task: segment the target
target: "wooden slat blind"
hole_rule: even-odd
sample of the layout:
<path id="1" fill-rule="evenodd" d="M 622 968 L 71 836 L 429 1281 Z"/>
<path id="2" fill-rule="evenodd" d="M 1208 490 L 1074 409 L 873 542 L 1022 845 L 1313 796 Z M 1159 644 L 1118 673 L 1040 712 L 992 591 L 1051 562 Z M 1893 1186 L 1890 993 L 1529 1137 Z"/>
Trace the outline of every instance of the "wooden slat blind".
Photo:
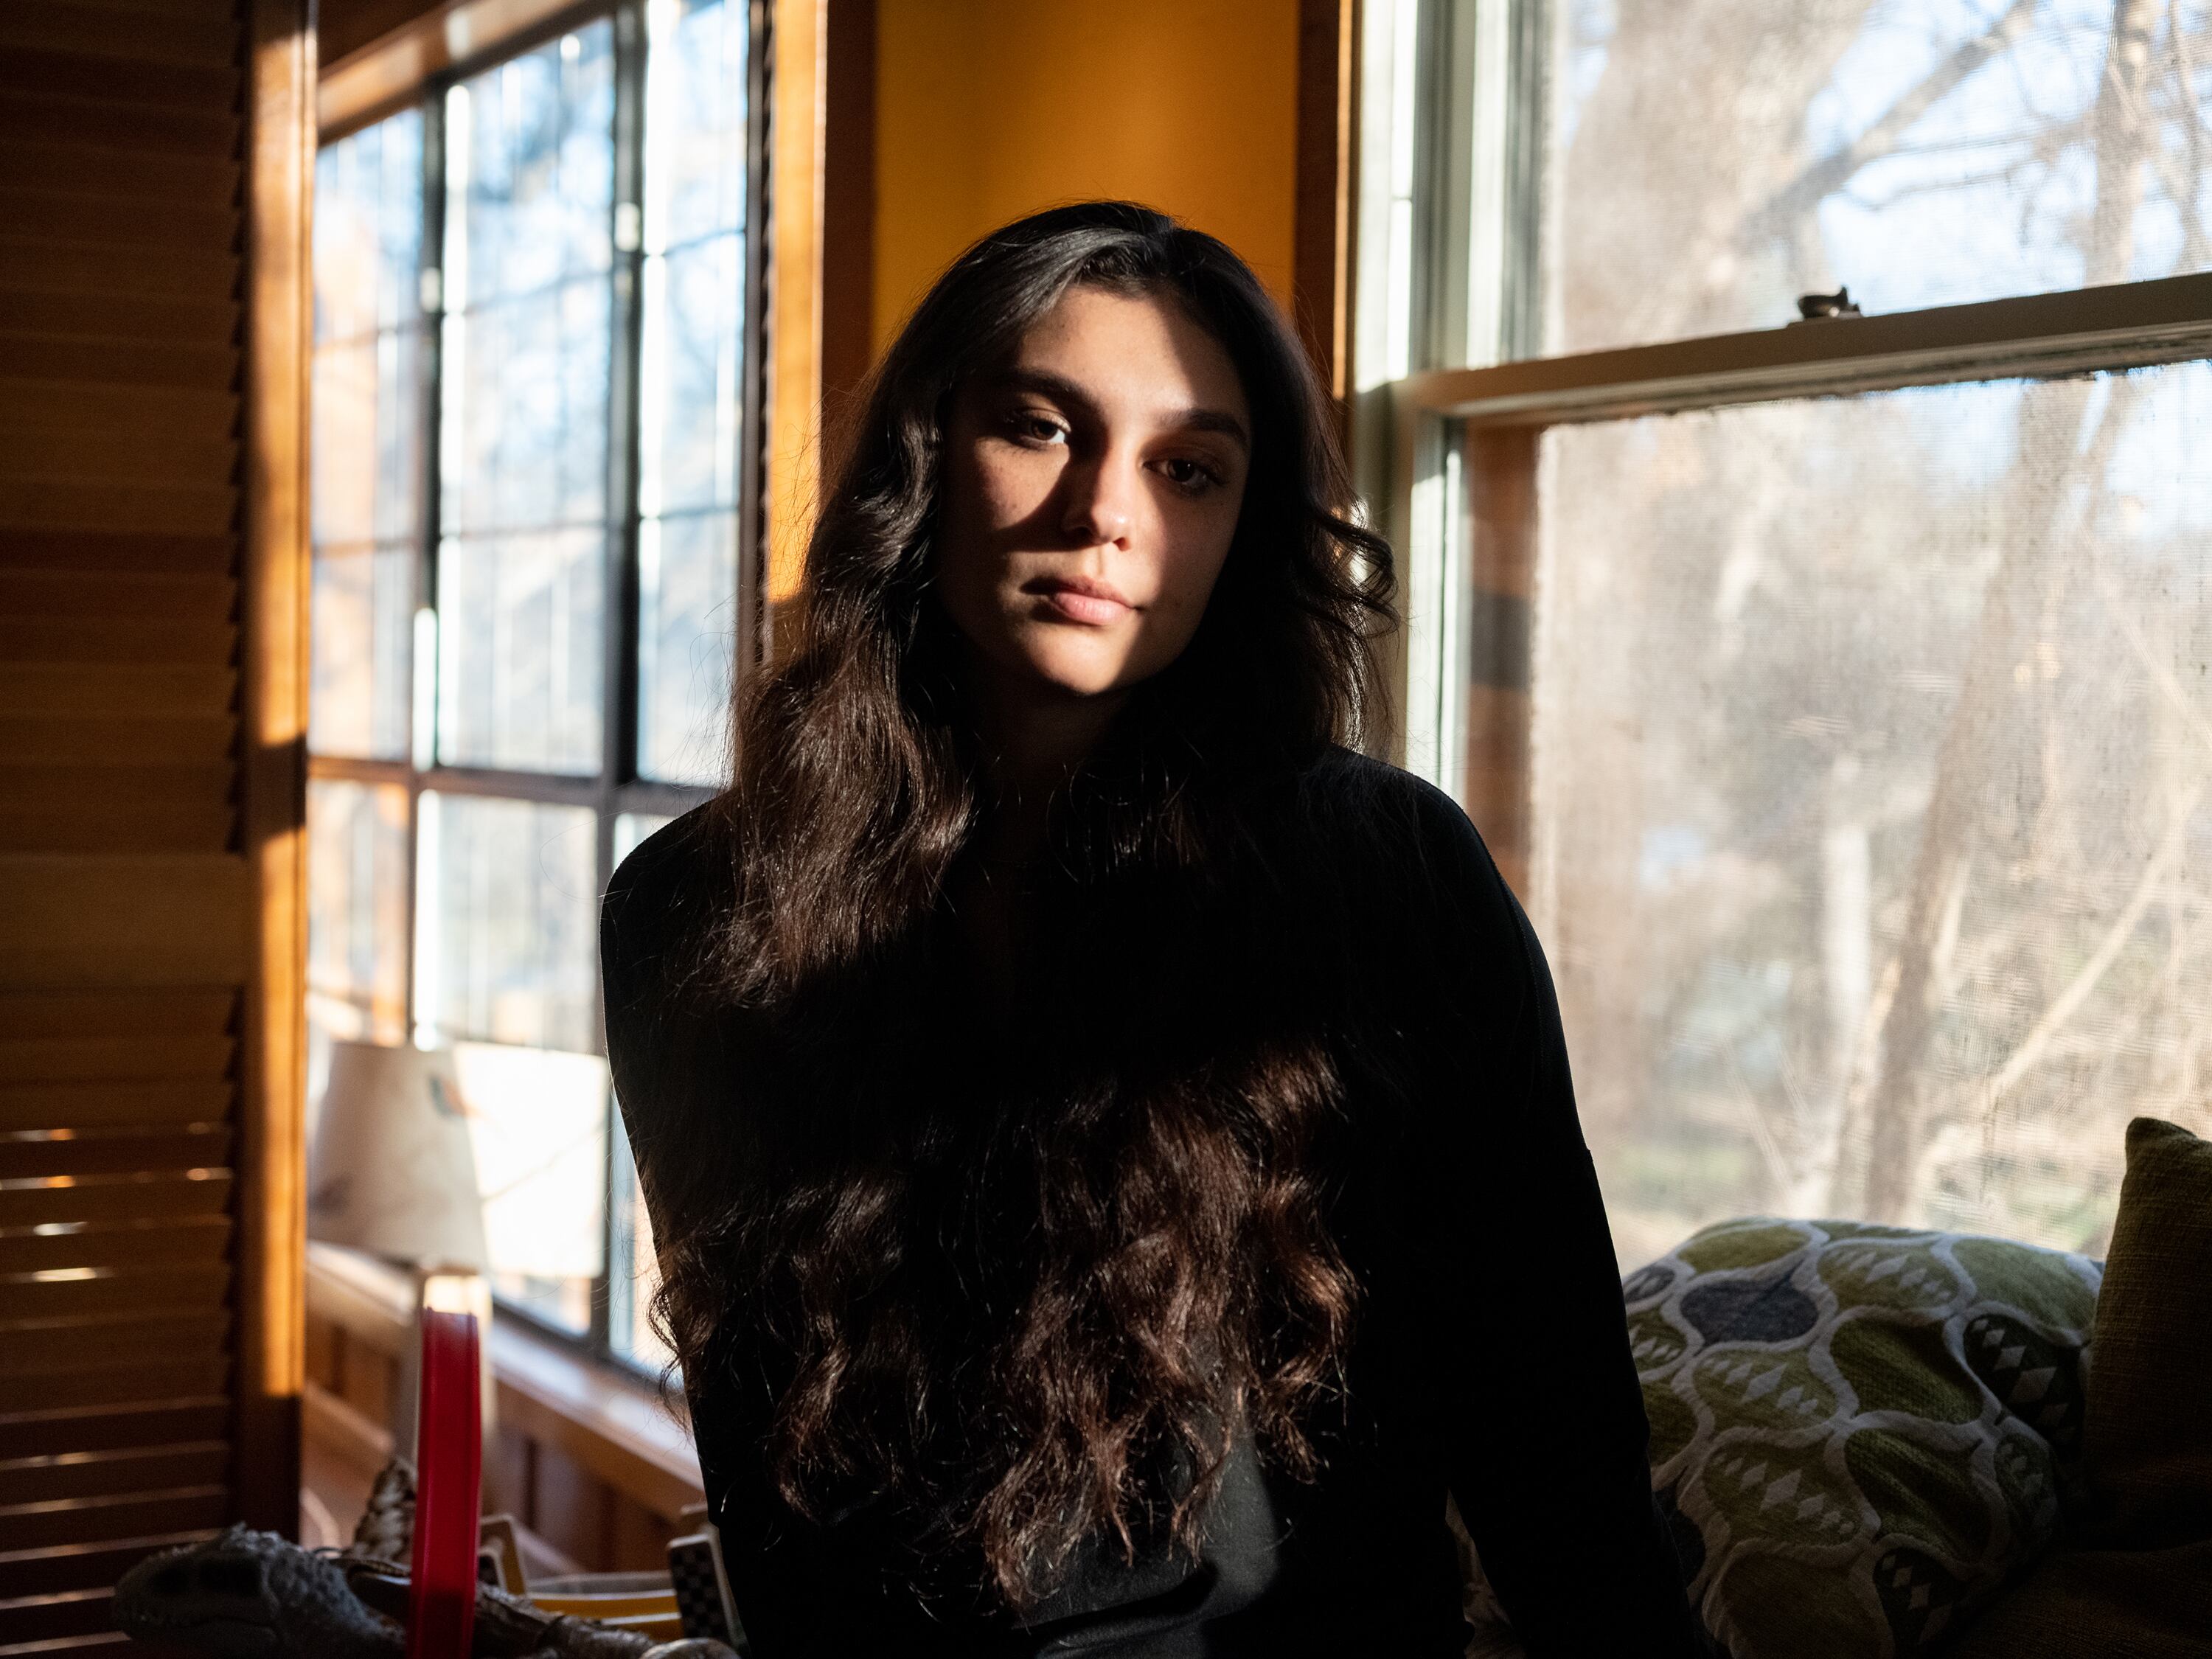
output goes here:
<path id="1" fill-rule="evenodd" d="M 270 76 L 305 7 L 256 0 L 46 0 L 0 9 L 0 1656 L 112 1648 L 108 1588 L 136 1559 L 239 1519 L 288 1525 L 258 1493 L 295 1481 L 296 1446 L 270 1443 L 264 1310 L 289 1301 L 262 1283 L 293 1183 L 269 1174 L 269 1051 L 268 895 L 269 765 L 254 740 L 264 668 L 257 605 L 287 501 L 264 524 L 271 361 L 253 324 L 266 248 L 296 246 L 300 225 L 270 227 L 265 158 L 289 140 L 270 131 Z M 280 470 L 301 403 L 279 387 L 273 405 Z"/>

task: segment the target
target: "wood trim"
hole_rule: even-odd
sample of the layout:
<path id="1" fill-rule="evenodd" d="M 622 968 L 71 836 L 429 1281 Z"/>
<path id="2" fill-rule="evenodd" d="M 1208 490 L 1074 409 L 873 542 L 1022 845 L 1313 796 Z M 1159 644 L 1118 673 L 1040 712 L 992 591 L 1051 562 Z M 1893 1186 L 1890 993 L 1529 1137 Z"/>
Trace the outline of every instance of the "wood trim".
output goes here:
<path id="1" fill-rule="evenodd" d="M 822 213 L 821 331 L 823 424 L 833 457 L 872 365 L 878 0 L 830 0 L 825 64 Z"/>
<path id="2" fill-rule="evenodd" d="M 1463 804 L 1516 895 L 1528 905 L 1532 802 L 1530 667 L 1540 428 L 1509 428 L 1471 434 L 1467 453 L 1471 570 L 1469 683 L 1444 693 L 1467 696 Z"/>
<path id="3" fill-rule="evenodd" d="M 380 118 L 418 97 L 429 80 L 519 52 L 608 9 L 608 0 L 447 0 L 444 3 L 322 68 L 317 91 L 316 113 L 320 138 L 325 143 Z"/>
<path id="4" fill-rule="evenodd" d="M 679 1520 L 685 1507 L 704 1501 L 697 1460 L 688 1430 L 679 1425 L 652 1389 L 496 1317 L 491 1329 L 490 1347 L 500 1418 L 534 1439 L 556 1447 L 610 1486 L 670 1521 Z"/>
<path id="5" fill-rule="evenodd" d="M 1350 390 L 1351 233 L 1353 172 L 1354 0 L 1300 0 L 1293 272 L 1294 319 L 1313 364 L 1333 398 L 1342 403 Z"/>
<path id="6" fill-rule="evenodd" d="M 304 1382 L 304 1152 L 306 899 L 304 842 L 304 750 L 307 708 L 307 343 L 311 337 L 311 204 L 315 151 L 315 36 L 308 0 L 252 0 L 251 26 L 244 584 L 246 599 L 242 653 L 243 837 L 255 918 L 240 1053 L 240 1186 L 248 1198 L 239 1218 L 236 1504 L 241 1520 L 291 1537 L 297 1529 L 301 1394 Z"/>
<path id="7" fill-rule="evenodd" d="M 363 1481 L 371 1481 L 390 1462 L 396 1452 L 393 1433 L 331 1391 L 309 1380 L 304 1387 L 303 1434 L 307 1440 L 326 1448 Z"/>
<path id="8" fill-rule="evenodd" d="M 775 609 L 797 594 L 812 518 L 819 464 L 823 327 L 822 294 L 828 18 L 830 0 L 773 0 L 769 35 L 769 289 L 764 583 L 772 640 Z"/>
<path id="9" fill-rule="evenodd" d="M 1772 329 L 1413 376 L 1395 390 L 1401 409 L 1422 415 L 1453 416 L 1481 424 L 1547 425 L 1792 398 L 1846 394 L 1976 379 L 2055 375 L 2191 360 L 2212 355 L 2212 274 L 2198 274 L 1884 315 L 1832 319 Z"/>

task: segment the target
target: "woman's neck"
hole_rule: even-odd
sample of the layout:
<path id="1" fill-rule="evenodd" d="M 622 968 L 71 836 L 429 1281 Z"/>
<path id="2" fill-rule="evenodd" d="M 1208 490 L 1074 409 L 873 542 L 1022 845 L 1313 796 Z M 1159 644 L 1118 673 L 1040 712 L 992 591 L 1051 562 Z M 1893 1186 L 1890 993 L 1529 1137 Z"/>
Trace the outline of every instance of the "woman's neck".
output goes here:
<path id="1" fill-rule="evenodd" d="M 1043 851 L 1052 800 L 1079 765 L 1096 750 L 1127 696 L 1126 691 L 1086 696 L 1063 693 L 1030 683 L 1017 684 L 984 666 L 973 677 L 971 703 L 986 776 L 993 797 L 981 851 L 986 863 L 1027 863 Z"/>

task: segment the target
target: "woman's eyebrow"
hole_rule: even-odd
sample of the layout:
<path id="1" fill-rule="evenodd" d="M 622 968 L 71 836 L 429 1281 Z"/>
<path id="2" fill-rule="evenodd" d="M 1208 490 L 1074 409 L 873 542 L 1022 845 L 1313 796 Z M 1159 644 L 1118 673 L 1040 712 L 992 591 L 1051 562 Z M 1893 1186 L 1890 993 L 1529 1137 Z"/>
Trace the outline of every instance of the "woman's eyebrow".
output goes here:
<path id="1" fill-rule="evenodd" d="M 1094 417 L 1099 411 L 1097 401 L 1075 381 L 1048 370 L 1012 367 L 992 378 L 1004 388 L 1032 392 Z M 1164 423 L 1183 430 L 1215 433 L 1230 438 L 1249 453 L 1251 442 L 1244 422 L 1231 411 L 1194 406 L 1170 412 Z"/>

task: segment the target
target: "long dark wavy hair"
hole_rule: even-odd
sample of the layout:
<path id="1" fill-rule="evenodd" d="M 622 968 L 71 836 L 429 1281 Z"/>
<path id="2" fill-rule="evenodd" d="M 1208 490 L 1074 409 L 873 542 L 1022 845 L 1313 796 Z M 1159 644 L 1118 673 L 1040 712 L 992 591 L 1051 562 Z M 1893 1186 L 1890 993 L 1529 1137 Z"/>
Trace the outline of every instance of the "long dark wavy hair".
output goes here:
<path id="1" fill-rule="evenodd" d="M 1358 524 L 1328 402 L 1293 333 L 1251 270 L 1223 243 L 1140 205 L 1089 202 L 1025 217 L 975 244 L 938 280 L 880 363 L 818 516 L 787 650 L 738 712 L 735 781 L 708 815 L 728 878 L 689 982 L 740 1059 L 744 1099 L 690 1102 L 651 1179 L 663 1273 L 654 1318 L 692 1385 L 723 1367 L 762 1407 L 769 1480 L 790 1506 L 821 1524 L 868 1523 L 908 1547 L 915 1582 L 1032 1607 L 1090 1540 L 1119 1550 L 1193 1544 L 1240 1433 L 1297 1476 L 1316 1468 L 1309 1418 L 1340 1378 L 1357 1291 L 1327 1224 L 1327 1146 L 1341 1090 L 1319 1008 L 1298 974 L 1297 776 L 1376 720 L 1370 641 L 1392 619 L 1390 550 Z M 963 696 L 959 641 L 932 591 L 942 452 L 953 398 L 966 380 L 1006 361 L 1030 325 L 1075 284 L 1171 299 L 1222 345 L 1241 378 L 1255 428 L 1242 513 L 1220 580 L 1190 647 L 1125 703 L 1106 742 L 1054 804 L 1050 858 L 1030 876 L 1020 1009 L 980 1008 L 945 896 L 992 805 Z"/>

